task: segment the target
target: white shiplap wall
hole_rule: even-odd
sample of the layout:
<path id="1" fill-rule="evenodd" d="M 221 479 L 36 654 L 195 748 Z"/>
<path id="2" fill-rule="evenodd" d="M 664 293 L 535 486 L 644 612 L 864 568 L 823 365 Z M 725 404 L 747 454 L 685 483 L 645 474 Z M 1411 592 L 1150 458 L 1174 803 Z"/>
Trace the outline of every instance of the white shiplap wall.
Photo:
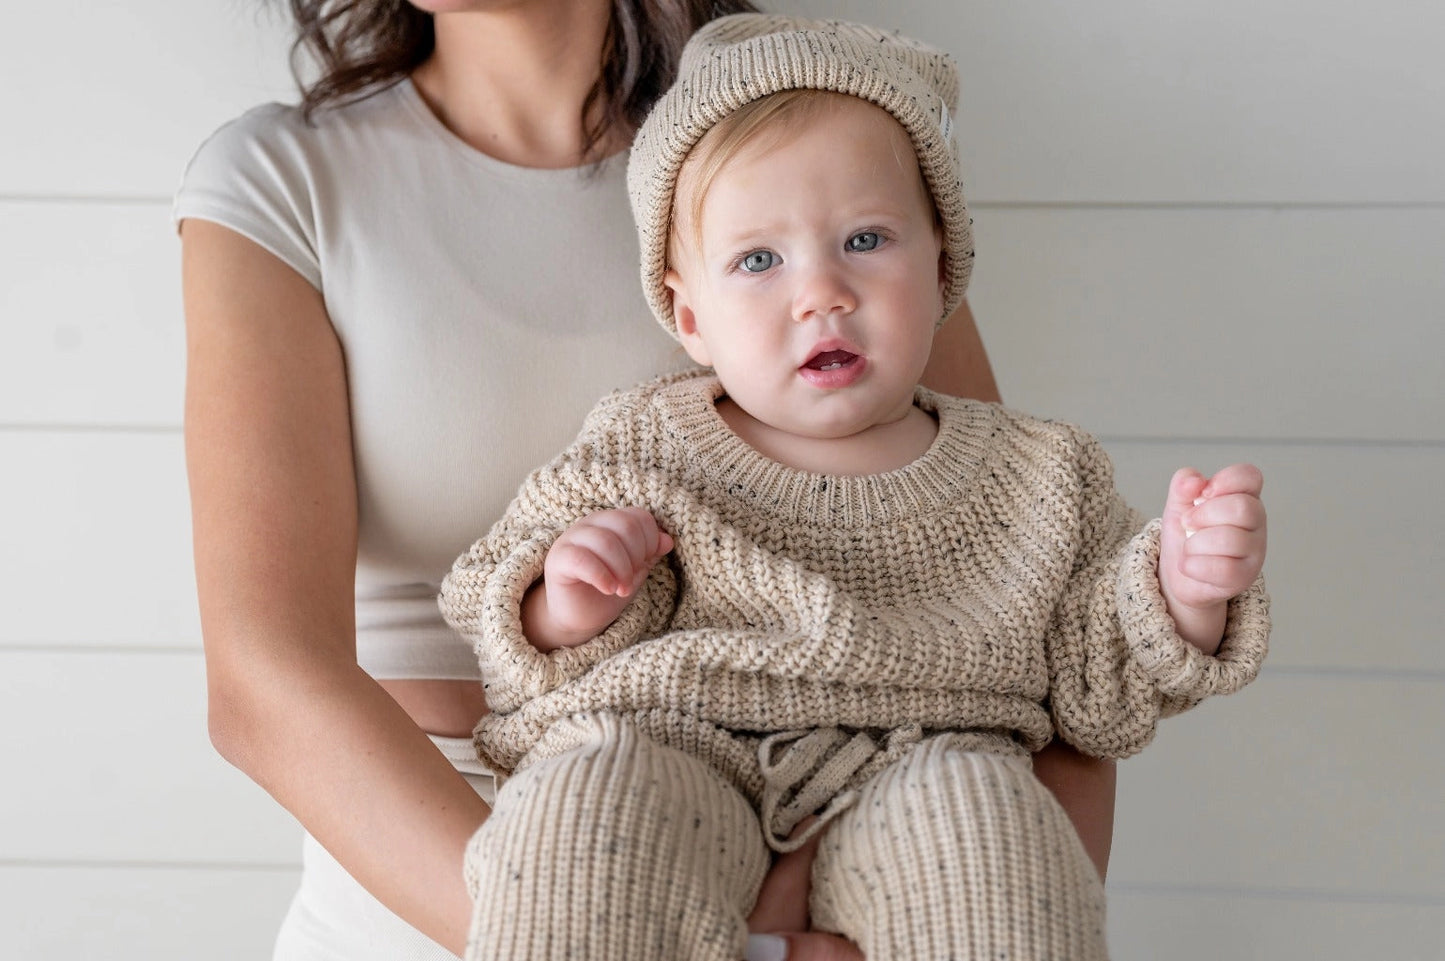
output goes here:
<path id="1" fill-rule="evenodd" d="M 1445 469 L 1445 124 L 1445 69 L 1437 56 L 1445 9 L 1422 0 L 1162 3 L 793 2 L 785 6 L 891 24 L 956 52 L 964 80 L 959 120 L 981 249 L 972 300 L 1009 402 L 1084 423 L 1106 439 L 1130 499 L 1154 510 L 1173 467 L 1254 459 L 1268 474 L 1276 632 L 1270 666 L 1251 690 L 1168 723 L 1150 751 L 1122 766 L 1111 896 L 1111 934 L 1118 959 L 1437 957 L 1445 923 L 1445 771 L 1438 760 L 1445 715 L 1444 517 L 1436 492 Z M 11 11 L 0 47 L 0 544 L 0 957 L 46 960 L 263 958 L 295 878 L 297 830 L 285 814 L 208 747 L 179 429 L 183 342 L 169 195 L 192 148 L 217 124 L 257 101 L 288 94 L 282 29 L 248 4 L 142 1 L 100 6 L 67 0 Z"/>

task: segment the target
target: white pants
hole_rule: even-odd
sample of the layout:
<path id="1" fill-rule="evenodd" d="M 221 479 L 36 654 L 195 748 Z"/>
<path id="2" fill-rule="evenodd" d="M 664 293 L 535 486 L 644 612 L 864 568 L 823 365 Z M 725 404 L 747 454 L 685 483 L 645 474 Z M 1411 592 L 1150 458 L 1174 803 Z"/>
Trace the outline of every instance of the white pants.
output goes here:
<path id="1" fill-rule="evenodd" d="M 456 956 L 400 919 L 363 889 L 309 833 L 303 839 L 303 868 L 300 886 L 278 933 L 273 961 L 457 961 Z M 471 739 L 432 737 L 434 743 L 488 803 L 494 796 L 493 776 L 476 760 Z"/>

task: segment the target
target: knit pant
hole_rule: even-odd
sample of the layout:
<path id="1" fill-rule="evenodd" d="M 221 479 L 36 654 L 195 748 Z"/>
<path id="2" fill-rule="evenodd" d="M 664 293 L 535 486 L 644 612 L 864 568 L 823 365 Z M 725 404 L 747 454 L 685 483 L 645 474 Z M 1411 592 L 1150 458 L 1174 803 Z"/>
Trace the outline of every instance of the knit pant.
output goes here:
<path id="1" fill-rule="evenodd" d="M 749 913 L 771 859 L 761 825 L 746 798 L 706 764 L 680 751 L 656 744 L 616 717 L 596 716 L 565 722 L 566 749 L 523 768 L 500 788 L 494 812 L 469 845 L 467 867 L 475 908 L 466 958 L 601 961 L 740 961 Z M 1103 958 L 1103 889 L 1064 812 L 1030 772 L 1027 760 L 964 752 L 946 736 L 925 742 L 861 786 L 855 803 L 827 827 L 814 867 L 811 909 L 815 927 L 843 934 L 858 943 L 870 961 L 1031 961 L 1092 961 Z"/>
<path id="2" fill-rule="evenodd" d="M 960 961 L 1102 961 L 1106 959 L 1103 885 L 1068 817 L 1051 793 L 1033 776 L 1028 759 L 959 750 L 958 738 L 945 735 L 927 741 L 862 785 L 857 801 L 823 833 L 813 873 L 811 916 L 816 928 L 842 933 L 858 944 L 869 961 L 956 959 Z"/>

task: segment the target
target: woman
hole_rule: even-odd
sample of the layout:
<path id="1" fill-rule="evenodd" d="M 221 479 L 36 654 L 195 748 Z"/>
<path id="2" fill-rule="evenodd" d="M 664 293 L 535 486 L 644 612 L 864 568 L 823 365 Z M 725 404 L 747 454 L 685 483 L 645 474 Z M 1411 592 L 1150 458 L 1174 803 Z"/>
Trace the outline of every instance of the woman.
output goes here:
<path id="1" fill-rule="evenodd" d="M 683 361 L 650 318 L 634 278 L 636 251 L 618 155 L 654 97 L 668 85 L 685 37 L 706 19 L 750 5 L 679 0 L 292 0 L 302 40 L 323 65 L 301 108 L 261 107 L 221 130 L 199 150 L 178 196 L 188 337 L 187 440 L 198 583 L 207 661 L 212 739 L 219 751 L 281 802 L 308 830 L 302 886 L 278 940 L 277 958 L 446 958 L 463 947 L 470 910 L 461 871 L 465 843 L 487 816 L 488 779 L 470 764 L 469 731 L 485 707 L 472 654 L 439 620 L 435 587 L 466 539 L 500 513 L 523 475 L 566 442 L 597 395 Z M 1037 771 L 1068 809 L 1102 872 L 1111 833 L 1113 771 L 1058 748 L 1039 755 Z M 997 391 L 966 305 L 940 335 L 925 382 L 948 392 L 993 398 Z M 777 866 L 754 918 L 756 930 L 802 931 L 807 853 Z M 791 957 L 858 957 L 834 938 L 790 936 Z"/>

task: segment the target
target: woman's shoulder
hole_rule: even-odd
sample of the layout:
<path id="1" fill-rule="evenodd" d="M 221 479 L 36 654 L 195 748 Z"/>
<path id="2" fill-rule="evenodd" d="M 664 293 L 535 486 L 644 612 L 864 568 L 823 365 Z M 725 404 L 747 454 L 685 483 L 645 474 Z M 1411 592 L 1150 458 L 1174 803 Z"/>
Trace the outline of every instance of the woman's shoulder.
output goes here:
<path id="1" fill-rule="evenodd" d="M 172 221 L 177 225 L 188 219 L 206 220 L 230 228 L 270 251 L 319 288 L 321 282 L 312 202 L 311 150 L 304 117 L 298 107 L 270 102 L 251 109 L 222 125 L 199 145 L 186 166 L 172 205 Z"/>
<path id="2" fill-rule="evenodd" d="M 231 228 L 273 252 L 319 288 L 318 205 L 325 203 L 324 192 L 341 189 L 347 179 L 368 168 L 361 155 L 375 157 L 378 152 L 375 131 L 386 126 L 388 117 L 404 110 L 396 88 L 387 88 L 359 101 L 315 111 L 308 117 L 297 104 L 262 103 L 223 124 L 200 143 L 187 164 L 172 207 L 173 222 L 194 218 L 212 221 Z"/>
<path id="3" fill-rule="evenodd" d="M 222 148 L 265 142 L 278 139 L 287 134 L 294 135 L 305 128 L 306 120 L 299 105 L 274 101 L 253 106 L 234 118 L 227 120 L 203 140 L 198 150 L 212 149 L 212 145 Z"/>
<path id="4" fill-rule="evenodd" d="M 201 142 L 188 164 L 184 183 L 213 169 L 244 175 L 263 171 L 275 175 L 328 162 L 363 130 L 385 125 L 388 119 L 403 111 L 403 91 L 398 84 L 344 104 L 320 108 L 307 115 L 299 105 L 275 102 L 261 104 L 224 123 Z"/>

